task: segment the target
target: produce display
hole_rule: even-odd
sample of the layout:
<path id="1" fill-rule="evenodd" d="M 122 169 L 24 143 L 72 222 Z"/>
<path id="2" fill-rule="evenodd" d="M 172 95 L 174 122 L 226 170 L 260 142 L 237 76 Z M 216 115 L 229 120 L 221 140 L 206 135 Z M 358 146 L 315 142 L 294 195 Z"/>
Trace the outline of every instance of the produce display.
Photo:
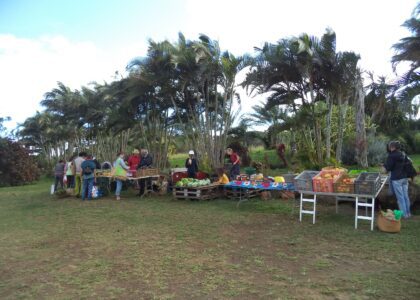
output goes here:
<path id="1" fill-rule="evenodd" d="M 316 192 L 334 192 L 334 183 L 339 180 L 342 175 L 343 175 L 343 171 L 337 168 L 337 169 L 330 170 L 326 170 L 322 171 L 317 175 L 313 178 L 313 190 Z"/>
<path id="2" fill-rule="evenodd" d="M 178 187 L 199 187 L 204 186 L 212 184 L 211 183 L 210 179 L 205 179 L 201 180 L 190 178 L 184 178 L 177 182 L 175 186 Z"/>

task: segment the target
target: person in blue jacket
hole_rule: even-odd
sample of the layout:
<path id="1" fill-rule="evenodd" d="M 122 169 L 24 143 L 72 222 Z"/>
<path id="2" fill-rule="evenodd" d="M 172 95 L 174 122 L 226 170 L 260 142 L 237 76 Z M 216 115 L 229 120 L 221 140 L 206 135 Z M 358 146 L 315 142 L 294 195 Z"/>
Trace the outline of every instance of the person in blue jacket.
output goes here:
<path id="1" fill-rule="evenodd" d="M 390 185 L 392 186 L 392 190 L 396 196 L 399 208 L 403 213 L 403 217 L 407 218 L 411 217 L 410 206 L 410 202 L 408 194 L 408 180 L 407 175 L 404 169 L 404 165 L 406 156 L 401 150 L 401 144 L 397 141 L 393 141 L 389 143 L 389 153 L 386 162 L 384 166 L 387 171 L 391 173 L 390 180 Z"/>

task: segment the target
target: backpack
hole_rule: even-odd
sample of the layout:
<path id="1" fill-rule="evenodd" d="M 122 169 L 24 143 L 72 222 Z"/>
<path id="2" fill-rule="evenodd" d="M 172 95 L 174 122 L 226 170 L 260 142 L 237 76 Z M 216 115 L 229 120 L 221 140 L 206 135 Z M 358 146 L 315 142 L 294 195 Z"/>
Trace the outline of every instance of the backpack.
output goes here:
<path id="1" fill-rule="evenodd" d="M 405 158 L 404 162 L 403 171 L 406 173 L 407 177 L 407 178 L 411 178 L 413 179 L 417 174 L 417 172 L 414 167 L 411 159 L 406 155 Z"/>

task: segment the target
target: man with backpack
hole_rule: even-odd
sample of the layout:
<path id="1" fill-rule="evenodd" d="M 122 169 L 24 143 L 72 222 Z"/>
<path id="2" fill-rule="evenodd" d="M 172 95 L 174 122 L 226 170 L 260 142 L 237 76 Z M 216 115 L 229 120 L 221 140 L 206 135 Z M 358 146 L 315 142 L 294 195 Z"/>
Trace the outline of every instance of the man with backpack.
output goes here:
<path id="1" fill-rule="evenodd" d="M 84 201 L 87 196 L 88 201 L 92 199 L 92 191 L 95 179 L 95 171 L 96 165 L 92 158 L 92 157 L 93 156 L 87 155 L 85 160 L 82 162 L 81 167 L 81 176 L 83 181 L 82 186 L 82 191 L 81 196 Z"/>
<path id="2" fill-rule="evenodd" d="M 401 144 L 397 141 L 393 141 L 388 144 L 389 153 L 385 164 L 384 165 L 385 169 L 389 172 L 391 172 L 390 180 L 390 184 L 395 195 L 396 196 L 399 208 L 403 213 L 403 217 L 407 218 L 411 217 L 410 208 L 410 202 L 408 194 L 408 179 L 409 175 L 407 171 L 408 170 L 407 165 L 408 158 L 405 153 L 401 151 Z"/>

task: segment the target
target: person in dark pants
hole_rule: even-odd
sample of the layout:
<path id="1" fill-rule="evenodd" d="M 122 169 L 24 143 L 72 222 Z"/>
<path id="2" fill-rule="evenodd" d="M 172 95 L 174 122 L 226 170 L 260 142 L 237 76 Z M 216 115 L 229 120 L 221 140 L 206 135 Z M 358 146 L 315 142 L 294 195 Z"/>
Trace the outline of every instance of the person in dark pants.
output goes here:
<path id="1" fill-rule="evenodd" d="M 193 150 L 190 150 L 189 153 L 189 158 L 187 158 L 185 165 L 185 166 L 187 169 L 188 177 L 191 178 L 195 178 L 198 171 L 198 166 L 196 158 L 194 157 L 194 153 L 195 154 Z"/>
<path id="2" fill-rule="evenodd" d="M 87 154 L 86 159 L 86 160 L 82 162 L 81 167 L 82 189 L 81 196 L 83 201 L 87 197 L 88 201 L 92 199 L 92 191 L 95 180 L 95 171 L 96 165 L 92 159 L 92 156 L 88 155 Z"/>
<path id="3" fill-rule="evenodd" d="M 408 194 L 408 177 L 404 169 L 404 165 L 406 156 L 401 150 L 401 146 L 398 141 L 394 141 L 389 143 L 389 153 L 385 164 L 384 165 L 385 169 L 389 172 L 391 172 L 390 181 L 390 185 L 392 185 L 392 190 L 396 196 L 399 208 L 403 213 L 404 218 L 411 218 L 410 206 L 410 202 Z"/>
<path id="4" fill-rule="evenodd" d="M 144 169 L 151 168 L 153 163 L 153 159 L 152 158 L 146 149 L 142 149 L 141 152 L 141 159 L 137 169 Z M 146 178 L 144 179 L 140 179 L 139 182 L 139 192 L 138 196 L 143 196 L 145 191 L 146 183 L 149 187 L 151 184 L 151 178 Z"/>
<path id="5" fill-rule="evenodd" d="M 240 159 L 237 153 L 234 152 L 233 149 L 229 148 L 226 149 L 226 154 L 228 155 L 232 165 L 230 172 L 230 180 L 236 180 L 237 177 L 240 173 Z"/>
<path id="6" fill-rule="evenodd" d="M 54 169 L 55 183 L 54 187 L 54 191 L 56 191 L 59 183 L 62 190 L 64 187 L 64 183 L 63 183 L 65 164 L 64 160 L 59 160 Z"/>

